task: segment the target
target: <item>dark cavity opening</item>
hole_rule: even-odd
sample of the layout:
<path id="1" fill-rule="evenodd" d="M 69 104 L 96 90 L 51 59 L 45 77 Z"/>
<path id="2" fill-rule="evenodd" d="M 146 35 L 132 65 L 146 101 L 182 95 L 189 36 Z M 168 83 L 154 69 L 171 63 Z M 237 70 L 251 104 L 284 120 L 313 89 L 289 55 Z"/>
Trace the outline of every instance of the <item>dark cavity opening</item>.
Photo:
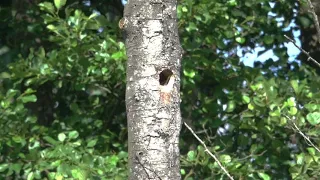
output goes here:
<path id="1" fill-rule="evenodd" d="M 170 78 L 173 74 L 173 72 L 171 70 L 167 69 L 163 70 L 159 75 L 159 81 L 160 85 L 161 85 L 163 86 L 168 84 Z"/>

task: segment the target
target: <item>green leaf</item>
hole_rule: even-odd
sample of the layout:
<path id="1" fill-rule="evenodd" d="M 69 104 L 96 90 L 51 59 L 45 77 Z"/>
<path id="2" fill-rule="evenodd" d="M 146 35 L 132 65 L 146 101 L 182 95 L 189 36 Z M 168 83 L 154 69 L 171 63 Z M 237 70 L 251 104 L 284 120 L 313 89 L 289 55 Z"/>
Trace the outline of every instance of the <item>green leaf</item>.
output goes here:
<path id="1" fill-rule="evenodd" d="M 254 110 L 254 108 L 253 104 L 249 103 L 248 106 L 249 111 L 250 110 Z"/>
<path id="2" fill-rule="evenodd" d="M 81 146 L 82 142 L 81 144 L 81 140 L 79 140 L 77 141 L 72 143 L 74 147 L 75 146 L 76 147 Z"/>
<path id="3" fill-rule="evenodd" d="M 28 148 L 30 150 L 35 149 L 39 147 L 40 147 L 40 142 L 38 141 L 33 141 L 35 142 L 30 142 Z"/>
<path id="4" fill-rule="evenodd" d="M 34 102 L 35 102 L 37 101 L 37 97 L 34 95 L 26 95 L 28 96 L 23 96 L 19 98 L 21 99 L 23 103 Z"/>
<path id="5" fill-rule="evenodd" d="M 195 23 L 193 22 L 189 22 L 189 24 L 187 28 L 186 27 L 187 32 L 195 31 L 199 30 L 198 29 Z"/>
<path id="6" fill-rule="evenodd" d="M 296 106 L 295 98 L 293 97 L 289 97 L 291 98 L 288 98 L 287 102 L 290 107 L 295 106 Z"/>
<path id="7" fill-rule="evenodd" d="M 281 117 L 280 120 L 280 124 L 278 125 L 282 126 L 285 126 L 287 123 L 287 118 L 283 117 Z"/>
<path id="8" fill-rule="evenodd" d="M 320 122 L 320 112 L 312 112 L 314 113 L 310 113 L 307 115 L 307 119 L 310 124 L 315 125 L 319 124 Z"/>
<path id="9" fill-rule="evenodd" d="M 273 117 L 280 117 L 281 113 L 280 109 L 276 109 L 275 111 L 269 112 L 269 115 Z"/>
<path id="10" fill-rule="evenodd" d="M 243 37 L 236 37 L 235 41 L 236 39 L 236 43 L 237 42 L 241 44 L 245 43 L 245 40 L 247 40 Z"/>
<path id="11" fill-rule="evenodd" d="M 31 94 L 35 92 L 36 92 L 36 91 L 30 88 L 26 89 L 28 90 L 25 90 L 23 94 L 26 95 L 27 94 Z"/>
<path id="12" fill-rule="evenodd" d="M 59 133 L 58 136 L 58 140 L 62 142 L 66 139 L 66 135 L 63 133 Z"/>
<path id="13" fill-rule="evenodd" d="M 300 93 L 298 81 L 296 80 L 291 80 L 290 83 L 296 94 L 299 94 Z"/>
<path id="14" fill-rule="evenodd" d="M 108 68 L 104 67 L 101 69 L 102 74 L 104 75 L 108 72 Z"/>
<path id="15" fill-rule="evenodd" d="M 0 79 L 7 79 L 11 78 L 11 75 L 7 72 L 3 72 L 1 73 L 0 74 Z"/>
<path id="16" fill-rule="evenodd" d="M 234 8 L 232 12 L 231 10 L 232 15 L 240 17 L 245 17 L 246 15 L 247 14 L 242 11 L 238 9 L 236 9 Z"/>
<path id="17" fill-rule="evenodd" d="M 97 139 L 93 139 L 89 141 L 87 145 L 87 147 L 94 147 L 96 144 L 98 140 Z"/>
<path id="18" fill-rule="evenodd" d="M 306 126 L 305 125 L 306 122 L 304 117 L 301 117 L 297 119 L 297 121 L 298 125 L 302 126 Z"/>
<path id="19" fill-rule="evenodd" d="M 236 107 L 235 101 L 229 101 L 227 105 L 226 112 L 233 112 L 233 111 Z"/>
<path id="20" fill-rule="evenodd" d="M 254 104 L 256 104 L 256 105 L 261 107 L 265 107 L 265 101 L 257 97 L 254 97 L 253 100 Z"/>
<path id="21" fill-rule="evenodd" d="M 270 180 L 271 179 L 269 175 L 265 173 L 261 172 L 260 173 L 259 171 L 258 176 L 264 180 Z"/>
<path id="22" fill-rule="evenodd" d="M 318 109 L 319 105 L 317 104 L 316 104 L 311 103 L 307 104 L 304 106 L 308 111 L 312 112 Z"/>
<path id="23" fill-rule="evenodd" d="M 109 163 L 115 166 L 116 166 L 119 160 L 119 157 L 115 155 L 113 155 L 109 158 L 108 163 Z"/>
<path id="24" fill-rule="evenodd" d="M 37 117 L 33 116 L 28 116 L 25 121 L 25 122 L 36 123 L 37 121 Z"/>
<path id="25" fill-rule="evenodd" d="M 243 95 L 242 97 L 243 101 L 247 104 L 250 103 L 251 100 L 249 96 Z"/>
<path id="26" fill-rule="evenodd" d="M 74 113 L 81 114 L 81 111 L 77 103 L 74 102 L 70 104 L 70 108 Z"/>
<path id="27" fill-rule="evenodd" d="M 105 173 L 103 171 L 99 169 L 98 172 L 99 175 L 103 175 Z"/>
<path id="28" fill-rule="evenodd" d="M 72 168 L 71 173 L 73 177 L 73 178 L 81 180 L 85 180 L 84 175 L 85 174 L 83 174 L 81 169 L 73 169 Z"/>
<path id="29" fill-rule="evenodd" d="M 246 118 L 250 117 L 254 117 L 254 114 L 248 111 L 244 111 L 246 112 L 242 113 L 242 117 Z"/>
<path id="30" fill-rule="evenodd" d="M 39 6 L 41 10 L 48 12 L 52 14 L 54 14 L 55 10 L 55 9 L 52 3 L 50 2 L 42 2 L 44 3 L 39 3 L 38 6 Z"/>
<path id="31" fill-rule="evenodd" d="M 297 161 L 296 159 L 297 164 L 302 165 L 304 161 L 304 157 L 305 157 L 304 153 L 302 153 L 296 156 Z"/>
<path id="32" fill-rule="evenodd" d="M 273 44 L 274 42 L 274 37 L 272 36 L 267 36 L 269 35 L 263 37 L 264 44 L 265 43 L 267 45 Z"/>
<path id="33" fill-rule="evenodd" d="M 8 169 L 9 165 L 5 163 L 6 164 L 0 164 L 0 172 L 3 172 Z"/>
<path id="34" fill-rule="evenodd" d="M 34 172 L 30 172 L 27 177 L 27 180 L 33 180 L 34 178 Z"/>
<path id="35" fill-rule="evenodd" d="M 57 145 L 58 143 L 56 140 L 49 136 L 44 136 L 43 139 L 47 141 L 49 143 L 53 145 Z"/>
<path id="36" fill-rule="evenodd" d="M 113 143 L 111 144 L 115 147 L 120 147 L 122 145 L 120 143 L 116 142 L 117 143 Z"/>
<path id="37" fill-rule="evenodd" d="M 257 151 L 259 146 L 256 144 L 252 144 L 250 148 L 250 152 L 251 154 L 255 154 Z"/>
<path id="38" fill-rule="evenodd" d="M 188 12 L 188 8 L 184 6 L 183 6 L 181 10 L 183 12 Z"/>
<path id="39" fill-rule="evenodd" d="M 66 0 L 54 0 L 54 3 L 57 9 L 59 9 L 65 5 L 66 4 Z"/>
<path id="40" fill-rule="evenodd" d="M 116 60 L 120 59 L 124 57 L 124 53 L 122 51 L 118 51 L 118 52 L 112 54 L 111 58 L 115 59 Z"/>
<path id="41" fill-rule="evenodd" d="M 13 97 L 19 93 L 19 91 L 15 89 L 9 89 L 6 94 L 6 97 L 9 98 Z"/>
<path id="42" fill-rule="evenodd" d="M 197 73 L 193 70 L 188 70 L 190 71 L 184 70 L 183 72 L 185 76 L 189 77 L 190 78 L 194 78 L 194 77 L 196 74 Z"/>
<path id="43" fill-rule="evenodd" d="M 121 150 L 118 154 L 118 156 L 120 159 L 124 159 L 128 157 L 128 152 L 122 151 Z"/>
<path id="44" fill-rule="evenodd" d="M 88 19 L 92 19 L 100 15 L 97 13 L 92 13 L 89 17 Z"/>
<path id="45" fill-rule="evenodd" d="M 230 38 L 234 37 L 234 32 L 230 30 L 227 30 L 223 32 L 226 37 L 226 38 Z"/>
<path id="46" fill-rule="evenodd" d="M 57 171 L 58 173 L 65 174 L 69 173 L 71 171 L 70 168 L 71 165 L 70 165 L 66 163 L 62 163 L 59 167 L 58 165 Z"/>
<path id="47" fill-rule="evenodd" d="M 17 173 L 20 173 L 21 170 L 23 165 L 22 163 L 13 163 L 15 164 L 11 164 L 10 169 L 11 169 Z"/>
<path id="48" fill-rule="evenodd" d="M 187 159 L 191 161 L 194 161 L 196 157 L 196 155 L 195 151 L 189 151 L 187 155 Z"/>
<path id="49" fill-rule="evenodd" d="M 225 164 L 230 163 L 232 159 L 231 160 L 231 156 L 227 155 L 221 155 L 220 157 L 220 161 Z"/>
<path id="50" fill-rule="evenodd" d="M 76 139 L 79 135 L 80 134 L 76 131 L 71 131 L 70 133 L 69 131 L 68 138 L 71 139 Z"/>
<path id="51" fill-rule="evenodd" d="M 16 136 L 18 135 L 14 136 L 13 135 L 12 140 L 17 143 L 21 143 L 23 145 L 27 144 L 26 143 L 25 139 L 20 136 Z"/>
<path id="52" fill-rule="evenodd" d="M 310 155 L 315 156 L 316 154 L 315 148 L 311 147 L 307 148 L 307 149 Z"/>
<path id="53" fill-rule="evenodd" d="M 296 107 L 290 107 L 289 114 L 293 116 L 297 114 L 298 110 Z"/>
<path id="54" fill-rule="evenodd" d="M 181 175 L 185 175 L 186 173 L 187 172 L 183 169 L 180 169 L 180 171 Z"/>
<path id="55" fill-rule="evenodd" d="M 236 6 L 237 5 L 237 1 L 235 0 L 229 0 L 228 3 L 229 6 Z"/>

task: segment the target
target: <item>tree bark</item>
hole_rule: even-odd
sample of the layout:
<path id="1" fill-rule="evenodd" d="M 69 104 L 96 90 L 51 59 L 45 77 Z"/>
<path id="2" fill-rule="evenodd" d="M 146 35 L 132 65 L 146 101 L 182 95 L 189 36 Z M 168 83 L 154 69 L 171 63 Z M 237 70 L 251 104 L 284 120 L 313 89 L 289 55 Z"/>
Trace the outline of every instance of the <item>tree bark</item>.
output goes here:
<path id="1" fill-rule="evenodd" d="M 125 6 L 123 19 L 119 22 L 119 26 L 124 30 L 125 42 L 128 58 L 127 69 L 126 103 L 128 124 L 129 168 L 129 179 L 135 180 L 146 179 L 159 179 L 163 180 L 168 179 L 176 180 L 180 179 L 179 149 L 178 145 L 181 126 L 180 101 L 180 71 L 182 52 L 178 35 L 176 10 L 177 0 L 129 0 Z"/>
<path id="2" fill-rule="evenodd" d="M 320 62 L 320 47 L 319 43 L 318 36 L 315 26 L 315 23 L 312 16 L 310 12 L 310 7 L 307 5 L 300 8 L 300 14 L 299 12 L 300 17 L 302 15 L 309 18 L 310 20 L 311 26 L 307 27 L 304 27 L 298 20 L 297 24 L 301 27 L 301 44 L 302 49 L 303 49 L 310 53 L 311 58 L 312 57 L 319 62 Z M 302 59 L 304 64 L 305 63 L 306 63 L 315 68 L 320 75 L 319 67 L 314 63 L 314 62 L 306 60 L 309 58 L 307 56 L 301 53 L 298 59 Z M 320 1 L 316 0 L 312 0 L 312 3 L 314 7 L 315 13 L 317 14 L 318 20 L 320 17 Z"/>

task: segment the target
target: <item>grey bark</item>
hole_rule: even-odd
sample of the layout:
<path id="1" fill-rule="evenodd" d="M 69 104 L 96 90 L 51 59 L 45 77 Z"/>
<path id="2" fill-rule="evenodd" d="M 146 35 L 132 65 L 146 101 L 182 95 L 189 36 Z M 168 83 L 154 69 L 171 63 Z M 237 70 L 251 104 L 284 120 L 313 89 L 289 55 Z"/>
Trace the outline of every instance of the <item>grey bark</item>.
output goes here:
<path id="1" fill-rule="evenodd" d="M 181 126 L 180 101 L 179 90 L 180 92 L 180 71 L 182 52 L 178 35 L 176 10 L 177 0 L 129 0 L 124 9 L 124 18 L 120 21 L 119 25 L 124 31 L 128 59 L 127 70 L 126 104 L 128 125 L 129 169 L 129 179 L 135 180 L 146 179 L 159 179 L 164 180 L 169 179 L 176 180 L 180 179 L 179 149 L 178 145 Z"/>

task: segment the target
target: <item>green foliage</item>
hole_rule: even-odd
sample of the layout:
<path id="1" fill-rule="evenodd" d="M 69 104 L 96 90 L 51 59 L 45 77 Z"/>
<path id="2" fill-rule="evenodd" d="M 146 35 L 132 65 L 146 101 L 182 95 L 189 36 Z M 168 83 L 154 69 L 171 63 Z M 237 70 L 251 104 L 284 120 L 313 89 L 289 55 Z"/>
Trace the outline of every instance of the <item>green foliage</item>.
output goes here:
<path id="1" fill-rule="evenodd" d="M 220 160 L 236 179 L 289 179 L 293 178 L 306 179 L 319 176 L 316 159 L 319 155 L 294 128 L 293 122 L 318 146 L 320 142 L 318 138 L 319 108 L 319 78 L 313 69 L 298 61 L 289 62 L 287 50 L 284 46 L 285 40 L 282 35 L 292 36 L 293 28 L 289 27 L 290 21 L 299 20 L 299 17 L 294 17 L 294 11 L 299 10 L 293 1 L 276 1 L 272 2 L 263 0 L 257 1 L 233 1 L 190 1 L 181 1 L 178 10 L 179 23 L 182 45 L 186 52 L 183 61 L 182 97 L 182 110 L 183 118 L 191 124 L 205 142 Z M 185 179 L 213 179 L 228 179 L 225 174 L 212 158 L 201 150 L 192 150 L 198 143 L 187 130 L 182 129 L 182 139 L 189 143 L 181 143 L 182 159 L 182 167 Z M 265 48 L 259 55 L 271 49 L 279 59 L 275 62 L 271 60 L 255 63 L 255 67 L 245 67 L 236 53 L 240 47 L 243 55 L 259 45 Z M 314 155 L 309 154 L 308 147 L 314 150 Z"/>
<path id="2" fill-rule="evenodd" d="M 50 0 L 42 1 L 37 5 L 28 1 L 1 7 L 0 34 L 0 179 L 127 179 L 127 137 L 124 96 L 125 92 L 125 49 L 118 23 L 123 7 L 119 7 L 115 1 L 91 1 L 91 4 L 80 4 L 75 0 Z M 182 101 L 181 108 L 184 120 L 188 122 L 235 179 L 307 179 L 319 177 L 319 152 L 308 144 L 294 127 L 294 123 L 315 145 L 319 145 L 320 102 L 319 85 L 320 79 L 317 73 L 303 62 L 297 60 L 289 62 L 283 35 L 292 36 L 295 28 L 288 26 L 292 22 L 300 22 L 303 27 L 308 27 L 313 23 L 308 18 L 296 15 L 295 11 L 300 11 L 296 1 L 238 0 L 180 0 L 178 8 L 179 28 L 181 43 L 185 51 L 183 62 L 181 92 Z M 220 167 L 190 133 L 184 127 L 181 132 L 181 173 L 184 179 L 228 179 Z M 246 67 L 240 60 L 241 56 L 258 46 L 266 48 L 259 55 L 271 49 L 279 61 L 267 60 L 263 62 L 256 62 L 254 67 Z"/>
<path id="3" fill-rule="evenodd" d="M 17 179 L 126 179 L 127 175 L 126 129 L 125 121 L 124 96 L 125 80 L 124 65 L 126 59 L 124 45 L 116 32 L 117 24 L 109 21 L 103 15 L 93 14 L 85 14 L 82 10 L 66 4 L 65 0 L 54 0 L 54 2 L 41 2 L 38 6 L 30 5 L 31 16 L 26 12 L 25 16 L 31 19 L 28 25 L 42 27 L 43 36 L 39 37 L 40 45 L 28 47 L 28 53 L 21 53 L 6 64 L 7 69 L 1 72 L 0 85 L 0 128 L 0 179 L 7 177 Z M 15 45 L 4 44 L 12 51 L 22 51 L 22 45 L 27 43 L 22 40 Z M 42 16 L 34 19 L 33 15 Z M 7 13 L 8 20 L 11 14 Z M 16 7 L 12 6 L 12 12 Z"/>

